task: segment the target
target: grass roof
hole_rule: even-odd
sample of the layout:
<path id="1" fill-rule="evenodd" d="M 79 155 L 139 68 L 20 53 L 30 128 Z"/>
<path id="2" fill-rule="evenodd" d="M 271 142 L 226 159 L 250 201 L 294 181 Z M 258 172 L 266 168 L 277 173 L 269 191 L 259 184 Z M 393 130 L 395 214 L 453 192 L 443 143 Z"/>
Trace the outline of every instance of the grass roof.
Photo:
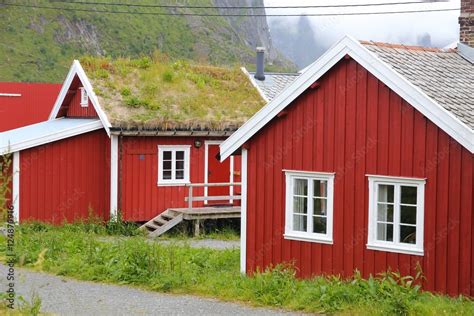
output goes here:
<path id="1" fill-rule="evenodd" d="M 165 56 L 155 53 L 153 57 L 146 57 L 138 59 L 87 57 L 82 59 L 81 63 L 92 83 L 100 103 L 114 127 L 167 130 L 221 130 L 236 129 L 264 105 L 264 101 L 247 77 L 238 67 L 228 68 L 199 64 L 188 61 L 169 61 Z"/>

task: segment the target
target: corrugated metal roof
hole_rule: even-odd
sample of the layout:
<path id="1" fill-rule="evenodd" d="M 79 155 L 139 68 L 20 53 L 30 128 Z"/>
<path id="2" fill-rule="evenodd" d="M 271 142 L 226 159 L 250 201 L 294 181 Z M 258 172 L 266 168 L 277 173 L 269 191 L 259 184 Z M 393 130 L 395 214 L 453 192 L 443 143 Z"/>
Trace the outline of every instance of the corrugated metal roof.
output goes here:
<path id="1" fill-rule="evenodd" d="M 103 128 L 101 121 L 97 119 L 76 119 L 60 118 L 62 119 L 51 120 L 15 129 L 0 133 L 0 154 L 22 150 L 43 144 L 62 139 L 97 129 Z"/>
<path id="2" fill-rule="evenodd" d="M 472 129 L 474 129 L 474 64 L 470 62 L 453 49 L 445 50 L 433 48 L 427 48 L 399 45 L 371 42 L 361 42 L 367 49 L 374 53 L 383 61 L 420 89 L 440 105 L 453 114 L 462 122 Z"/>
<path id="3" fill-rule="evenodd" d="M 261 81 L 254 78 L 255 72 L 249 73 L 251 79 L 255 84 L 262 92 L 269 102 L 271 101 L 287 87 L 297 78 L 299 77 L 300 73 L 265 73 L 265 80 Z"/>

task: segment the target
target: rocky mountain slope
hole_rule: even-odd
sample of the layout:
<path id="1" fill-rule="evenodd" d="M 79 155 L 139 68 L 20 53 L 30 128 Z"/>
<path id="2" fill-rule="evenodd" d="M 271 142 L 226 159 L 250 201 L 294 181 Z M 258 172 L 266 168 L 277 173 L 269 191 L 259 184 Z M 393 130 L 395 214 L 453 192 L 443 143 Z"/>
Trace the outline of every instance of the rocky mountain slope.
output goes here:
<path id="1" fill-rule="evenodd" d="M 278 69 L 289 69 L 293 64 L 275 50 L 271 41 L 268 25 L 264 17 L 231 17 L 171 16 L 140 14 L 140 12 L 169 13 L 217 13 L 236 12 L 223 9 L 206 9 L 146 8 L 100 5 L 84 5 L 53 1 L 40 0 L 35 2 L 36 5 L 60 8 L 62 9 L 15 7 L 0 4 L 0 81 L 42 81 L 57 82 L 63 79 L 72 60 L 84 55 L 113 56 L 111 57 L 151 55 L 157 49 L 172 58 L 183 58 L 218 64 L 254 64 L 254 47 L 264 45 L 268 51 L 268 62 Z M 206 0 L 198 4 L 222 6 L 236 5 L 234 0 Z M 238 3 L 244 5 L 263 5 L 263 0 L 246 0 Z M 129 11 L 135 14 L 98 12 L 96 11 Z M 141 0 L 139 4 L 157 4 L 152 0 Z M 112 0 L 100 0 L 104 2 L 118 3 Z M 81 10 L 65 10 L 63 8 L 76 9 Z M 258 10 L 248 10 L 250 14 Z"/>

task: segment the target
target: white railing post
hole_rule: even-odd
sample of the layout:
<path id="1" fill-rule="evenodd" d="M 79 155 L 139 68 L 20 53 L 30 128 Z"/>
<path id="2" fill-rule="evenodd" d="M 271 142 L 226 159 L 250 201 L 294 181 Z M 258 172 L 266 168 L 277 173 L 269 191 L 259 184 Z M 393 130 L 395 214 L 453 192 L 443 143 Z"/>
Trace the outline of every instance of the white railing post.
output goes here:
<path id="1" fill-rule="evenodd" d="M 188 207 L 189 211 L 190 210 L 192 209 L 193 195 L 193 187 L 191 184 L 189 187 L 188 205 Z"/>

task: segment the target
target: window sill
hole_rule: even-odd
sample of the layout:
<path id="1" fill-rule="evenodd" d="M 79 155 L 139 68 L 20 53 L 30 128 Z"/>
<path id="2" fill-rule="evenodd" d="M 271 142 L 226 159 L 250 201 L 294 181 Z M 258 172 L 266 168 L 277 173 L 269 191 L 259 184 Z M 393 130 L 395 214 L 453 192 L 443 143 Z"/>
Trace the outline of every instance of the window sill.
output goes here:
<path id="1" fill-rule="evenodd" d="M 172 182 L 166 183 L 166 182 L 164 183 L 158 183 L 157 186 L 160 187 L 177 186 L 185 186 L 191 183 L 189 182 Z"/>
<path id="2" fill-rule="evenodd" d="M 288 233 L 284 234 L 284 239 L 289 240 L 303 241 L 310 242 L 326 244 L 333 244 L 333 240 L 329 238 L 323 238 L 310 235 L 311 234 L 305 235 L 299 235 L 297 234 Z"/>
<path id="3" fill-rule="evenodd" d="M 422 250 L 405 248 L 393 246 L 376 244 L 367 244 L 367 249 L 374 250 L 389 252 L 396 253 L 406 254 L 411 255 L 424 256 L 424 251 Z"/>

